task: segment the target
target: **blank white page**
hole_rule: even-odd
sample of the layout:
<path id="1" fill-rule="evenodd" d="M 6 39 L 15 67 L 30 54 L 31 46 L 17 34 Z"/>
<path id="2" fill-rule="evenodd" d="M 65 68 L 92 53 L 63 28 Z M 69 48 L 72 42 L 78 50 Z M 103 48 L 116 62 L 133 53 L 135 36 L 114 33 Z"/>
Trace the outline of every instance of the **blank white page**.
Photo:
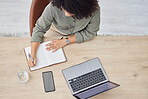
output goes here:
<path id="1" fill-rule="evenodd" d="M 62 62 L 66 61 L 66 59 L 64 55 L 64 53 L 62 49 L 62 48 L 53 53 L 51 52 L 53 51 L 47 51 L 46 48 L 45 44 L 46 46 L 46 44 L 52 42 L 50 41 L 46 42 L 45 42 L 39 45 L 39 46 L 36 53 L 37 60 L 37 64 L 33 67 L 30 67 L 31 72 L 33 70 L 34 70 L 45 67 L 51 65 Z M 29 59 L 28 53 L 31 53 L 31 47 L 30 46 L 25 48 L 25 51 L 27 58 L 28 61 Z"/>

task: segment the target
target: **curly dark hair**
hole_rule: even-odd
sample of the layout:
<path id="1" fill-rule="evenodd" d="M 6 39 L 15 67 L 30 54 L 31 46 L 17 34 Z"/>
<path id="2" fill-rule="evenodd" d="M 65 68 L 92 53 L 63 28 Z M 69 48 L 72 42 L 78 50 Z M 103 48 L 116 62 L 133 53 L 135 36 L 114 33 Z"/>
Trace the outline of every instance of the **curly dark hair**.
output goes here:
<path id="1" fill-rule="evenodd" d="M 98 9 L 99 9 L 98 1 L 96 0 L 52 0 L 52 5 L 58 7 L 56 8 L 60 8 L 61 10 L 61 6 L 63 8 L 68 12 L 75 15 L 76 18 L 81 19 L 85 17 L 85 18 L 89 18 L 87 17 L 92 16 L 93 13 Z"/>

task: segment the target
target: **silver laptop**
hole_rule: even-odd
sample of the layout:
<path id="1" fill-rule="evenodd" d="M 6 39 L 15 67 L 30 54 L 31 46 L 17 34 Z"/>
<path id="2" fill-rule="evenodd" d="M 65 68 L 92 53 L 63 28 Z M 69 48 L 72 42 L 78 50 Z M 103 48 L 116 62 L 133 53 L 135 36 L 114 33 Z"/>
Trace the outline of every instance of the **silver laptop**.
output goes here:
<path id="1" fill-rule="evenodd" d="M 92 59 L 77 65 L 73 66 L 69 68 L 65 69 L 62 71 L 68 85 L 73 96 L 74 96 L 79 99 L 86 99 L 93 96 L 101 93 L 108 90 L 116 87 L 120 85 L 115 83 L 114 83 L 110 81 L 109 80 L 101 64 L 101 63 L 97 57 Z"/>

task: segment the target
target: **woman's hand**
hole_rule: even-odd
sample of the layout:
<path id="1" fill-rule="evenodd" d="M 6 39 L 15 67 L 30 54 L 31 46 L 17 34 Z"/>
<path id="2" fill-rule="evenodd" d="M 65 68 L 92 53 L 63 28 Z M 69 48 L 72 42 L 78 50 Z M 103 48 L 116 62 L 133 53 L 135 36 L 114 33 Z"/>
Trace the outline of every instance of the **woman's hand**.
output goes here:
<path id="1" fill-rule="evenodd" d="M 51 52 L 54 52 L 63 47 L 67 45 L 66 40 L 67 39 L 58 39 L 56 40 L 52 40 L 52 42 L 48 44 L 46 44 L 47 48 L 46 46 L 46 50 L 51 51 L 49 50 L 54 50 Z"/>
<path id="2" fill-rule="evenodd" d="M 28 64 L 30 67 L 34 67 L 36 65 L 37 61 L 37 60 L 36 56 L 34 56 L 32 57 L 34 61 L 34 64 L 33 62 L 30 57 L 29 61 L 28 59 Z"/>

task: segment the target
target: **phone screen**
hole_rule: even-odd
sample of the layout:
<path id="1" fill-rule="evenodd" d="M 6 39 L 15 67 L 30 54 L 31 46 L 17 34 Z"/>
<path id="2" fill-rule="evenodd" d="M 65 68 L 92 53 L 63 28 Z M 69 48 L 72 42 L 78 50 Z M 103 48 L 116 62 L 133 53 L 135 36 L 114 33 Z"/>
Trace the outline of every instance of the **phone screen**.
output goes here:
<path id="1" fill-rule="evenodd" d="M 55 91 L 54 81 L 52 71 L 46 71 L 48 72 L 44 72 L 42 73 L 44 86 L 45 92 L 50 92 Z"/>

